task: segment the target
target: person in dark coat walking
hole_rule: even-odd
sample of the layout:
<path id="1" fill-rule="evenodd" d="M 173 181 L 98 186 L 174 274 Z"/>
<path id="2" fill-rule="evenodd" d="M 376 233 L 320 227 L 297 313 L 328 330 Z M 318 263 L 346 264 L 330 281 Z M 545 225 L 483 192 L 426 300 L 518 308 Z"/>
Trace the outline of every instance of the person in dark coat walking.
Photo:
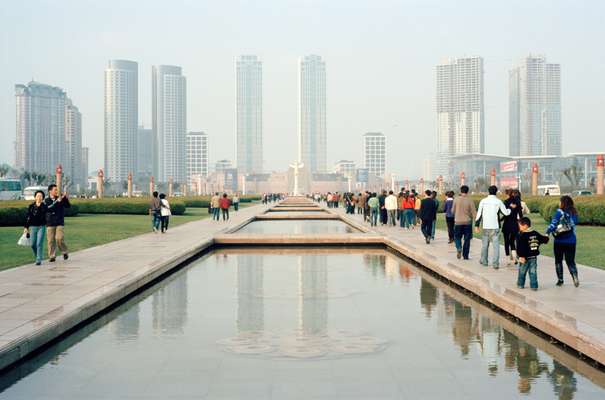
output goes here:
<path id="1" fill-rule="evenodd" d="M 518 222 L 523 216 L 520 194 L 521 193 L 517 190 L 510 189 L 507 191 L 508 197 L 504 202 L 505 207 L 511 210 L 510 214 L 502 217 L 501 221 L 502 223 L 502 231 L 504 240 L 505 255 L 510 258 L 509 265 L 518 264 L 516 248 L 516 239 L 519 232 L 519 227 Z M 516 205 L 516 207 L 511 207 L 512 203 Z"/>
<path id="2" fill-rule="evenodd" d="M 426 196 L 421 202 L 420 210 L 421 228 L 423 234 L 425 238 L 426 243 L 429 244 L 431 239 L 433 222 L 436 220 L 437 208 L 437 204 L 432 195 L 432 190 L 426 190 Z"/>

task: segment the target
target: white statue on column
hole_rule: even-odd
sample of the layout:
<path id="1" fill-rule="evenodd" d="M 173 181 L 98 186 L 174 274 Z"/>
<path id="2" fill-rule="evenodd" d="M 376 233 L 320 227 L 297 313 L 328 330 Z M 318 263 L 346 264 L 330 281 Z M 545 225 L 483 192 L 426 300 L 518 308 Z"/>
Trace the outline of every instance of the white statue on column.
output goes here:
<path id="1" fill-rule="evenodd" d="M 298 196 L 299 194 L 299 169 L 303 167 L 304 165 L 301 161 L 297 161 L 291 164 L 290 163 L 290 167 L 294 169 L 294 181 L 293 196 Z"/>

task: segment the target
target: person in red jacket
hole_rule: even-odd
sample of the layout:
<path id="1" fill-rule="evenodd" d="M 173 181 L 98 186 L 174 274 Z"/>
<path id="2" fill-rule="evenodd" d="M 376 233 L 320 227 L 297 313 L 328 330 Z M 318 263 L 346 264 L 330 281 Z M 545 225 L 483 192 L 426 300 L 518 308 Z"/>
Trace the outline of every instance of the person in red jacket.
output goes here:
<path id="1" fill-rule="evenodd" d="M 225 192 L 221 198 L 220 198 L 219 202 L 219 206 L 222 212 L 223 221 L 228 220 L 229 220 L 229 208 L 231 204 L 231 202 L 228 197 L 226 193 Z"/>

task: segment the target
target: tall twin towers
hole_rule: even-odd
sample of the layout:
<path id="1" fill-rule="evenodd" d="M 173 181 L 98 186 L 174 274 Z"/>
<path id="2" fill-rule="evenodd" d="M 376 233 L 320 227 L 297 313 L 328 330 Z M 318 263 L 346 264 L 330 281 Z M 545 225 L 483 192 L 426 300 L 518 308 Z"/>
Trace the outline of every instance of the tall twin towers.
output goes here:
<path id="1" fill-rule="evenodd" d="M 325 63 L 320 56 L 314 55 L 303 56 L 299 61 L 298 82 L 298 161 L 303 162 L 309 172 L 325 172 L 327 168 L 326 99 L 326 74 Z M 244 174 L 263 172 L 263 127 L 262 104 L 262 62 L 255 55 L 241 55 L 237 61 L 237 162 L 238 172 Z"/>

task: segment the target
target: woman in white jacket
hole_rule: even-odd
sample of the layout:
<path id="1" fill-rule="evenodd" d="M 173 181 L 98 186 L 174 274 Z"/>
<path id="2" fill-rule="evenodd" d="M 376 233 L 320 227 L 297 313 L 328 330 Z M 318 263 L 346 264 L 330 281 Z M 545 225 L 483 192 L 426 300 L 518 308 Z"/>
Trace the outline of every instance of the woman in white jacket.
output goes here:
<path id="1" fill-rule="evenodd" d="M 161 219 L 161 233 L 165 233 L 167 231 L 169 222 L 169 217 L 171 216 L 171 212 L 170 205 L 164 193 L 161 193 L 159 197 L 160 197 L 161 209 L 160 207 Z"/>

